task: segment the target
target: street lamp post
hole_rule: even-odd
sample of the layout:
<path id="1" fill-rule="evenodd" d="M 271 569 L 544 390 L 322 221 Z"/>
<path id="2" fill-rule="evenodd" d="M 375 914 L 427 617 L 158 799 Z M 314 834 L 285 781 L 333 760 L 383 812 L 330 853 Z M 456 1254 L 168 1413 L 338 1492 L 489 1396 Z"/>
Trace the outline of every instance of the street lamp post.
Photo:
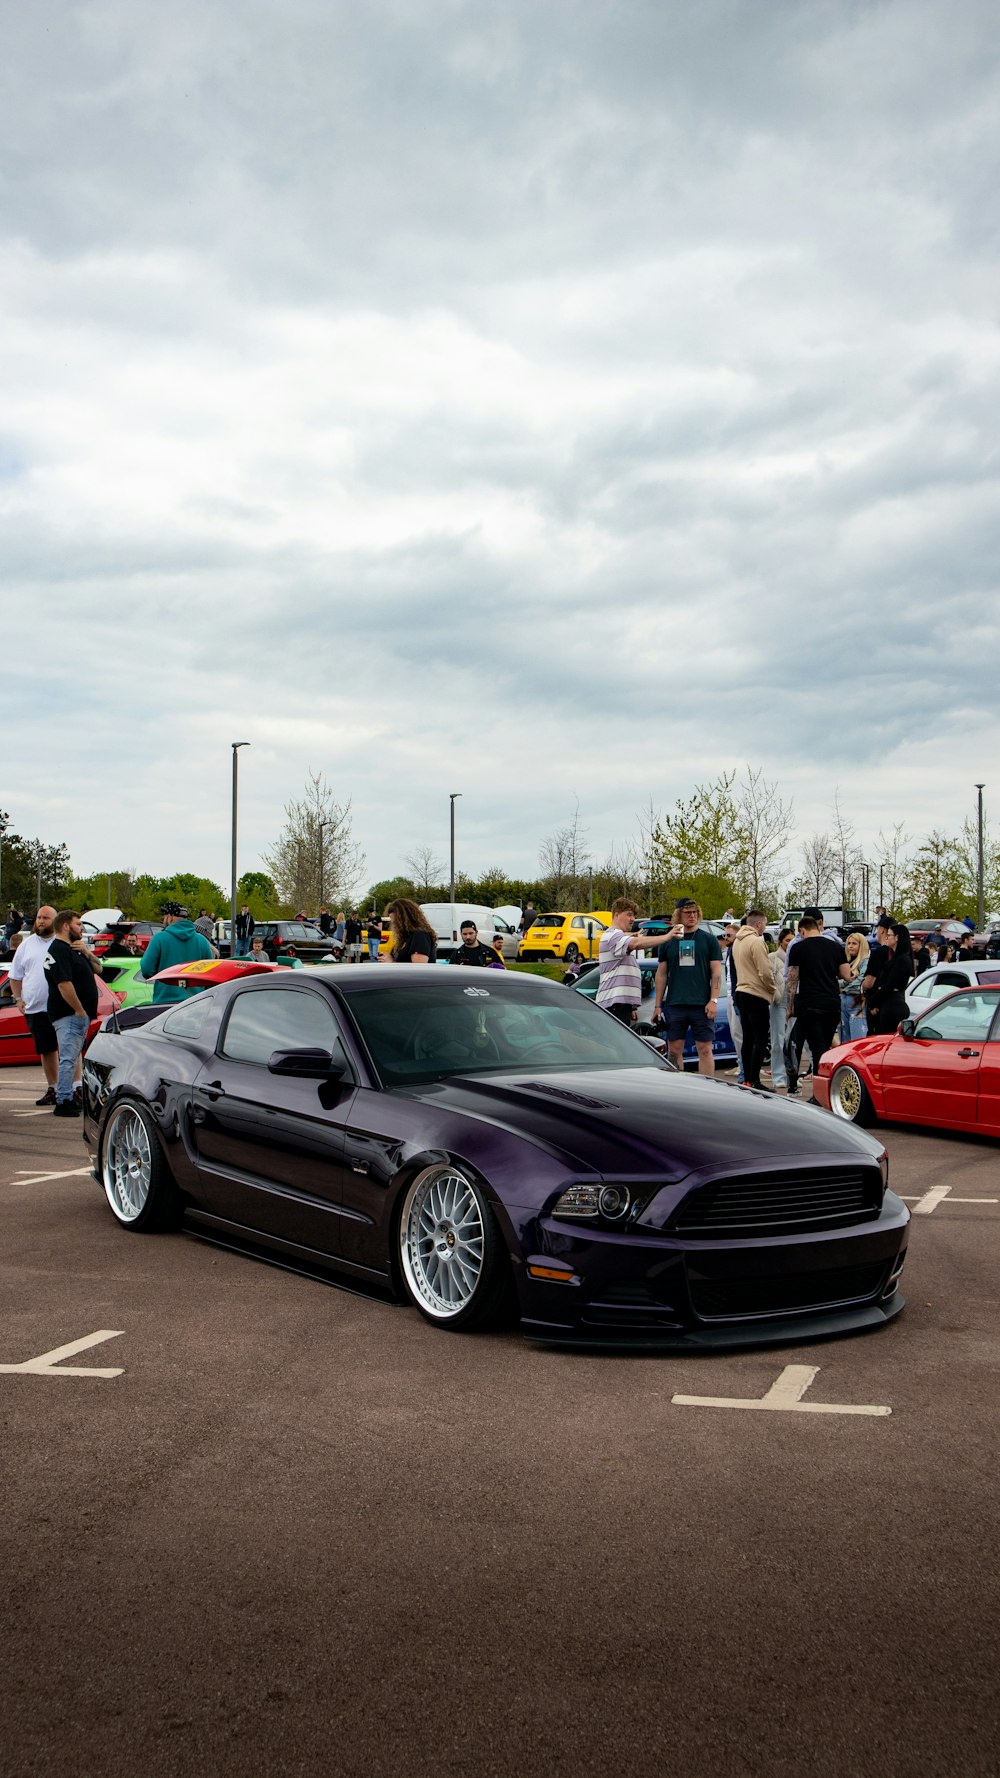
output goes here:
<path id="1" fill-rule="evenodd" d="M 983 795 L 984 783 L 977 783 L 975 787 L 978 795 L 978 858 L 977 881 L 977 931 L 982 932 L 985 924 L 984 903 L 984 837 L 983 814 Z"/>
<path id="2" fill-rule="evenodd" d="M 450 900 L 453 905 L 455 903 L 455 803 L 463 793 L 450 793 Z"/>
<path id="3" fill-rule="evenodd" d="M 230 957 L 236 957 L 237 880 L 237 821 L 238 799 L 238 752 L 242 747 L 249 746 L 249 742 L 232 742 L 232 794 L 231 855 L 231 910 Z"/>

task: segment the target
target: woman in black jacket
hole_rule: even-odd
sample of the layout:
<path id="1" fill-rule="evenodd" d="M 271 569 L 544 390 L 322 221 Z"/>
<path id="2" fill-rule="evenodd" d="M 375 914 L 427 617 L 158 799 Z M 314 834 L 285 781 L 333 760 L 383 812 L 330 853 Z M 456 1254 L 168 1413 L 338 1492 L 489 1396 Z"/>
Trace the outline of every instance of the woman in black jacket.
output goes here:
<path id="1" fill-rule="evenodd" d="M 865 995 L 869 1035 L 892 1034 L 908 1013 L 905 991 L 914 973 L 912 950 L 909 932 L 905 926 L 893 919 L 884 930 L 884 943 L 871 959 L 870 971 L 864 978 L 863 987 Z"/>

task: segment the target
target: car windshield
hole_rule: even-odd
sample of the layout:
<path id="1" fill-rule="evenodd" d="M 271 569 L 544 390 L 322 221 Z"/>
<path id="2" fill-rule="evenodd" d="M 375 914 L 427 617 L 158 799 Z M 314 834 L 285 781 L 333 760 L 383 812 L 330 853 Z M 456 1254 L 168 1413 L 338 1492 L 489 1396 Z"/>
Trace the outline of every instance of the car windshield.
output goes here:
<path id="1" fill-rule="evenodd" d="M 457 988 L 453 982 L 421 984 L 420 996 L 391 985 L 349 996 L 349 1009 L 385 1086 L 416 1084 L 469 1073 L 542 1072 L 609 1068 L 663 1068 L 655 1053 L 621 1024 L 580 995 L 560 990 L 537 995 L 507 994 L 503 986 Z"/>

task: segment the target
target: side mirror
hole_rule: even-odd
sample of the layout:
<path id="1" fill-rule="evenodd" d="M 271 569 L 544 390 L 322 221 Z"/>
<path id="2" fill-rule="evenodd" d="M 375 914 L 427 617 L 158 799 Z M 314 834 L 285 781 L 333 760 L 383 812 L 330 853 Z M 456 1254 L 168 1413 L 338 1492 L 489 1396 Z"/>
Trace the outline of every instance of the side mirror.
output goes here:
<path id="1" fill-rule="evenodd" d="M 317 1048 L 290 1049 L 272 1052 L 268 1064 L 268 1071 L 275 1075 L 289 1077 L 333 1081 L 343 1079 L 346 1069 L 344 1063 L 335 1063 L 330 1053 Z"/>
<path id="2" fill-rule="evenodd" d="M 916 1020 L 908 1017 L 902 1021 L 898 1027 L 898 1034 L 908 1041 L 913 1040 L 916 1032 Z"/>

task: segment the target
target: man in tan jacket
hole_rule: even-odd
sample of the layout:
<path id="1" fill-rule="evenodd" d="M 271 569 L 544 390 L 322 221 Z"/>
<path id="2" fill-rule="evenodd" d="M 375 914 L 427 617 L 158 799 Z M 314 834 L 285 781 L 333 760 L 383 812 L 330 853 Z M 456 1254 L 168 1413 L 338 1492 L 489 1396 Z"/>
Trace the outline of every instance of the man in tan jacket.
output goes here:
<path id="1" fill-rule="evenodd" d="M 737 980 L 735 997 L 743 1032 L 741 1055 L 746 1087 L 761 1089 L 761 1070 L 767 1050 L 770 1025 L 770 1007 L 775 994 L 775 986 L 770 964 L 770 955 L 762 935 L 767 917 L 762 910 L 753 908 L 748 911 L 745 923 L 739 930 L 733 943 L 733 954 Z"/>

